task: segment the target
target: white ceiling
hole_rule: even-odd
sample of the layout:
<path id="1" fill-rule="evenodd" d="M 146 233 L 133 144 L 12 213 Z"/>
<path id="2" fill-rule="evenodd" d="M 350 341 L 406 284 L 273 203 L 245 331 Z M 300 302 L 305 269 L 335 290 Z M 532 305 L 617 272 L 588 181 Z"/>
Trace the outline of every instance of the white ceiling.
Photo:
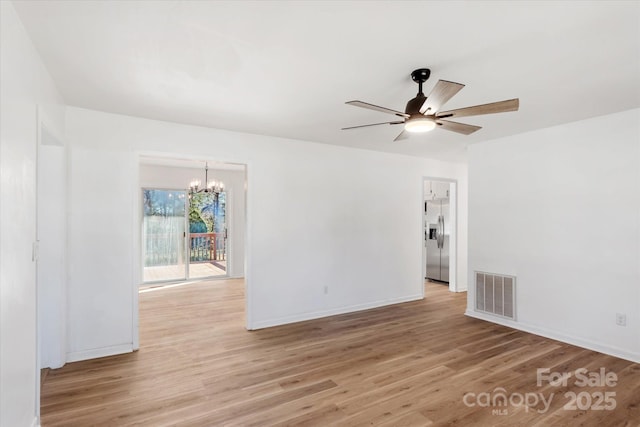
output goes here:
<path id="1" fill-rule="evenodd" d="M 404 2 L 392 1 L 317 2 L 123 1 L 17 1 L 13 3 L 68 104 L 116 113 L 233 130 L 449 160 L 462 160 L 468 144 L 620 111 L 640 106 L 640 1 L 547 2 L 535 1 Z M 411 70 L 424 67 L 432 69 L 431 79 L 424 85 L 426 94 L 439 78 L 467 84 L 445 107 L 449 109 L 520 97 L 520 112 L 461 118 L 459 121 L 485 127 L 469 137 L 441 130 L 412 137 L 408 142 L 392 143 L 400 126 L 382 126 L 341 132 L 340 127 L 393 120 L 393 116 L 345 105 L 345 101 L 356 99 L 400 110 L 418 89 L 409 77 Z"/>
<path id="2" fill-rule="evenodd" d="M 141 155 L 139 159 L 139 163 L 145 165 L 159 166 L 179 168 L 205 169 L 205 165 L 210 170 L 233 171 L 245 172 L 245 165 L 241 164 L 219 162 L 214 160 L 209 160 L 186 158 L 165 157 Z"/>

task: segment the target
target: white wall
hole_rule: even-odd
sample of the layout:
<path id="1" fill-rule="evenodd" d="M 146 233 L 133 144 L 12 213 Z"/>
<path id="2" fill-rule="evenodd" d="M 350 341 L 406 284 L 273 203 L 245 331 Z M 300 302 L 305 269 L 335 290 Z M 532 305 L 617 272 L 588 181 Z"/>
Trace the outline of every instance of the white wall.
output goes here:
<path id="1" fill-rule="evenodd" d="M 68 257 L 69 261 L 68 302 L 68 349 L 67 360 L 72 361 L 129 351 L 133 349 L 133 337 L 132 284 L 139 284 L 138 264 L 133 263 L 136 253 L 135 249 L 139 234 L 135 234 L 134 219 L 138 219 L 133 207 L 137 207 L 137 161 L 130 153 L 118 151 L 105 144 L 105 149 L 97 151 L 91 147 L 75 144 L 74 134 L 75 130 L 73 110 L 67 111 L 67 134 L 70 153 L 69 190 Z M 88 138 L 92 141 L 99 140 L 98 129 L 94 132 L 89 128 Z"/>
<path id="2" fill-rule="evenodd" d="M 469 284 L 474 270 L 517 275 L 517 321 L 513 326 L 640 362 L 640 110 L 636 109 L 471 146 L 469 152 Z M 616 313 L 626 313 L 627 327 L 616 326 Z M 468 312 L 473 315 L 473 289 L 470 285 Z"/>
<path id="3" fill-rule="evenodd" d="M 457 274 L 456 289 L 457 292 L 467 291 L 471 283 L 467 280 L 468 274 L 468 191 L 469 187 L 468 174 L 468 167 L 466 167 L 460 172 L 455 189 L 456 195 L 455 199 L 457 204 L 456 208 L 457 238 L 457 249 L 456 270 Z"/>
<path id="4" fill-rule="evenodd" d="M 36 183 L 37 111 L 38 105 L 56 128 L 62 129 L 62 108 L 55 108 L 62 100 L 16 14 L 12 4 L 2 1 L 0 7 L 0 238 L 0 425 L 15 427 L 29 426 L 37 423 L 38 408 L 37 399 L 39 387 L 37 370 L 36 321 L 36 265 L 32 260 L 32 244 L 36 238 Z"/>
<path id="5" fill-rule="evenodd" d="M 230 277 L 239 278 L 244 276 L 244 251 L 245 229 L 245 171 L 219 170 L 209 168 L 209 179 L 220 180 L 224 182 L 227 195 L 227 207 L 228 251 L 228 273 Z M 139 171 L 140 183 L 140 188 L 186 189 L 192 180 L 199 179 L 204 183 L 204 167 L 199 169 L 142 164 Z"/>
<path id="6" fill-rule="evenodd" d="M 70 107 L 67 111 L 67 140 L 71 148 L 71 211 L 69 253 L 71 264 L 69 292 L 70 349 L 78 359 L 133 347 L 131 308 L 135 297 L 132 290 L 138 279 L 139 254 L 131 250 L 139 236 L 132 231 L 138 229 L 134 206 L 138 191 L 137 154 L 203 158 L 247 165 L 247 269 L 245 273 L 251 298 L 248 327 L 257 328 L 419 298 L 422 292 L 422 185 L 424 176 L 439 176 L 465 180 L 466 166 L 377 152 L 196 127 L 109 114 Z M 459 277 L 467 277 L 462 263 Z M 458 227 L 466 232 L 466 223 Z"/>
<path id="7" fill-rule="evenodd" d="M 37 236 L 39 243 L 39 258 L 37 268 L 38 324 L 40 351 L 40 368 L 50 367 L 57 368 L 63 366 L 66 360 L 66 291 L 67 269 L 66 249 L 67 235 L 67 213 L 66 150 L 61 137 L 53 135 L 47 120 L 42 117 L 44 113 L 39 110 L 40 122 L 40 134 L 37 159 Z"/>

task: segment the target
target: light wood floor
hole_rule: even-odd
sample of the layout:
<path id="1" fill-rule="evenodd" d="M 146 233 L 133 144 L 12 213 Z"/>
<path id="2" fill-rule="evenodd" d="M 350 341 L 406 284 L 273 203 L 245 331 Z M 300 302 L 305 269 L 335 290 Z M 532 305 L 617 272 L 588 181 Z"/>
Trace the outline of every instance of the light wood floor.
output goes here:
<path id="1" fill-rule="evenodd" d="M 167 265 L 165 266 L 160 266 L 144 267 L 143 274 L 143 282 L 150 282 L 185 279 L 185 265 Z M 224 268 L 220 268 L 212 262 L 191 263 L 189 267 L 189 273 L 190 279 L 201 278 L 205 278 L 224 275 L 226 274 L 226 261 L 216 261 L 217 264 Z"/>
<path id="2" fill-rule="evenodd" d="M 245 331 L 243 281 L 226 279 L 176 287 L 140 294 L 140 319 L 141 349 L 135 353 L 70 364 L 47 373 L 42 388 L 42 426 L 141 425 L 217 426 L 222 425 L 250 426 L 289 425 L 340 426 L 372 425 L 391 426 L 459 425 L 552 426 L 640 426 L 640 365 L 463 316 L 466 294 L 451 294 L 444 285 L 428 284 L 425 300 L 251 332 Z M 566 386 L 536 385 L 536 369 L 547 367 L 553 372 L 568 372 L 585 367 L 591 372 L 603 368 L 618 375 L 616 387 L 577 387 L 572 377 Z M 542 393 L 546 400 L 554 393 L 549 410 L 542 414 L 543 404 L 529 408 L 522 406 L 470 407 L 462 402 L 466 393 L 492 392 L 502 386 L 508 394 Z M 615 392 L 616 410 L 565 410 L 566 392 Z M 507 413 L 492 414 L 497 409 Z"/>

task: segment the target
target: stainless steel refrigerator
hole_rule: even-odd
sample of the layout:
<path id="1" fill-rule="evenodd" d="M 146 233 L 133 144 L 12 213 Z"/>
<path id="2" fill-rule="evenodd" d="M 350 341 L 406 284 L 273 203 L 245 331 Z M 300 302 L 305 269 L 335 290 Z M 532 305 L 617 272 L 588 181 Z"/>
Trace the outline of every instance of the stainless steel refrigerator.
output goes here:
<path id="1" fill-rule="evenodd" d="M 425 229 L 426 249 L 426 278 L 449 283 L 449 199 L 440 199 L 425 202 L 425 219 L 426 225 Z"/>

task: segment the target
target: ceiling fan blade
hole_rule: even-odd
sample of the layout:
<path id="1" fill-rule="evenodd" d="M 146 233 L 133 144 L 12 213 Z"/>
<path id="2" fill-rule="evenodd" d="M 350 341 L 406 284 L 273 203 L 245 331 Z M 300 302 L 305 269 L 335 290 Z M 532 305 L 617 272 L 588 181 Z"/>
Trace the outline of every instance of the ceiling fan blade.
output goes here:
<path id="1" fill-rule="evenodd" d="M 461 90 L 465 85 L 458 83 L 443 80 L 439 80 L 432 90 L 430 94 L 428 95 L 426 100 L 420 109 L 421 114 L 427 113 L 430 115 L 435 115 L 438 110 L 451 98 Z"/>
<path id="2" fill-rule="evenodd" d="M 439 128 L 463 134 L 468 135 L 482 128 L 481 127 L 462 123 L 449 121 L 445 120 L 437 120 L 436 122 L 439 126 Z"/>
<path id="3" fill-rule="evenodd" d="M 408 118 L 409 115 L 398 111 L 379 106 L 360 101 L 355 100 L 353 101 L 349 101 L 345 104 L 356 106 L 386 113 L 393 114 L 400 117 Z"/>
<path id="4" fill-rule="evenodd" d="M 408 139 L 410 135 L 409 134 L 409 133 L 404 130 L 393 140 L 394 142 L 398 141 Z"/>
<path id="5" fill-rule="evenodd" d="M 341 130 L 346 130 L 358 128 L 373 126 L 388 124 L 390 125 L 401 124 L 405 122 L 401 121 L 395 121 L 393 122 L 385 122 L 377 123 L 362 125 L 355 126 L 342 128 Z"/>
<path id="6" fill-rule="evenodd" d="M 437 118 L 455 118 L 469 116 L 489 114 L 500 113 L 504 112 L 517 111 L 519 107 L 519 99 L 512 99 L 503 101 L 480 105 L 453 110 L 444 111 L 437 114 Z"/>

